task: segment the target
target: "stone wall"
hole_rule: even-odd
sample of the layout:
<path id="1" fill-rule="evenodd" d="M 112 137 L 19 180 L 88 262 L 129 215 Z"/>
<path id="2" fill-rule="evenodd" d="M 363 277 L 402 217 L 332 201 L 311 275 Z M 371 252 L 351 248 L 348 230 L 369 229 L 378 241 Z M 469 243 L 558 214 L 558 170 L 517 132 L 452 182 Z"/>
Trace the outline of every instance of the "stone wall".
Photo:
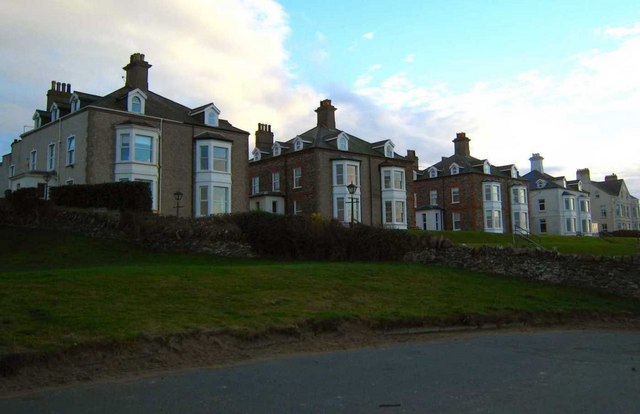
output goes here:
<path id="1" fill-rule="evenodd" d="M 503 247 L 488 247 L 472 248 L 464 246 L 454 246 L 452 247 L 407 254 L 406 260 L 424 263 L 437 263 L 455 267 L 495 274 L 519 277 L 530 280 L 540 281 L 567 286 L 595 289 L 623 296 L 640 298 L 640 255 L 626 256 L 613 256 L 568 255 L 538 249 Z"/>

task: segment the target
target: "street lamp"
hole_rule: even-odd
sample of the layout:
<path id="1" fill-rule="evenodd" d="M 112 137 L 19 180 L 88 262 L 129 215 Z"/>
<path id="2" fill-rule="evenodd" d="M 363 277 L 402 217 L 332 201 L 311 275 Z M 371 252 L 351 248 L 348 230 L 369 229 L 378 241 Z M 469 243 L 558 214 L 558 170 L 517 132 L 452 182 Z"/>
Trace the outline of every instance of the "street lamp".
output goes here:
<path id="1" fill-rule="evenodd" d="M 175 200 L 176 200 L 176 206 L 174 207 L 176 210 L 176 216 L 179 217 L 179 211 L 182 207 L 180 204 L 180 202 L 183 196 L 183 193 L 179 191 L 175 191 L 173 195 Z"/>
<path id="2" fill-rule="evenodd" d="M 355 197 L 353 196 L 358 187 L 352 182 L 347 186 L 348 193 L 350 194 L 351 214 L 350 223 L 350 227 L 353 227 L 354 221 L 354 209 Z"/>

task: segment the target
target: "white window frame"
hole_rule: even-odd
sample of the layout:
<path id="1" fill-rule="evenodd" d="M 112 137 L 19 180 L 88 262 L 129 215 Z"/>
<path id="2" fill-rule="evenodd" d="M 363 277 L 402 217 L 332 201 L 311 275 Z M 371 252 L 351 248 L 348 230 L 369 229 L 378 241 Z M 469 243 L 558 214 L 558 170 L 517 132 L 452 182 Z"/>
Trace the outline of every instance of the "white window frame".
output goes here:
<path id="1" fill-rule="evenodd" d="M 198 171 L 211 171 L 211 156 L 210 152 L 211 146 L 209 143 L 199 143 L 197 149 L 198 147 L 198 155 L 197 159 L 198 165 Z M 206 155 L 204 151 L 202 151 L 206 149 Z M 202 167 L 204 163 L 204 168 Z"/>
<path id="2" fill-rule="evenodd" d="M 461 213 L 457 212 L 452 212 L 452 230 L 455 231 L 461 231 Z"/>
<path id="3" fill-rule="evenodd" d="M 294 215 L 298 215 L 302 214 L 302 209 L 300 208 L 300 204 L 299 202 L 294 200 L 293 203 L 293 213 Z"/>
<path id="4" fill-rule="evenodd" d="M 429 167 L 428 174 L 429 178 L 436 178 L 438 176 L 438 172 L 436 168 L 435 167 L 431 167 L 430 169 Z"/>
<path id="5" fill-rule="evenodd" d="M 15 174 L 15 166 L 16 165 L 12 164 L 9 167 L 9 178 L 13 177 Z"/>
<path id="6" fill-rule="evenodd" d="M 491 174 L 491 167 L 488 161 L 484 161 L 483 166 L 483 173 L 486 174 Z"/>
<path id="7" fill-rule="evenodd" d="M 273 144 L 272 149 L 273 156 L 277 156 L 281 155 L 282 148 L 281 145 L 276 142 L 276 143 Z"/>
<path id="8" fill-rule="evenodd" d="M 215 127 L 219 127 L 219 119 L 220 111 L 214 104 L 210 104 L 204 111 L 204 124 L 210 126 Z"/>
<path id="9" fill-rule="evenodd" d="M 261 153 L 260 149 L 256 148 L 252 151 L 252 155 L 253 161 L 260 161 L 261 159 Z"/>
<path id="10" fill-rule="evenodd" d="M 299 151 L 303 149 L 304 148 L 304 144 L 302 139 L 298 137 L 298 138 L 295 139 L 294 144 L 294 151 Z"/>
<path id="11" fill-rule="evenodd" d="M 499 183 L 492 182 L 488 183 L 483 183 L 483 197 L 484 201 L 497 202 L 501 202 L 501 186 Z"/>
<path id="12" fill-rule="evenodd" d="M 47 148 L 47 171 L 53 171 L 55 168 L 55 162 L 56 144 L 54 143 L 50 143 Z"/>
<path id="13" fill-rule="evenodd" d="M 563 197 L 563 202 L 564 210 L 567 211 L 575 211 L 575 198 L 570 196 L 567 196 Z"/>
<path id="14" fill-rule="evenodd" d="M 146 112 L 146 105 L 147 95 L 143 91 L 137 88 L 128 93 L 127 98 L 127 111 L 133 113 L 144 115 Z M 138 98 L 140 101 L 140 111 L 134 111 L 134 98 Z"/>
<path id="15" fill-rule="evenodd" d="M 386 158 L 394 158 L 395 150 L 395 146 L 392 141 L 387 141 L 384 146 L 384 153 Z"/>
<path id="16" fill-rule="evenodd" d="M 432 206 L 437 206 L 438 204 L 438 194 L 437 190 L 430 190 L 429 197 L 431 207 Z"/>
<path id="17" fill-rule="evenodd" d="M 275 192 L 279 192 L 280 190 L 280 173 L 278 172 L 273 172 L 272 175 L 272 191 Z"/>
<path id="18" fill-rule="evenodd" d="M 210 214 L 216 215 L 219 214 L 226 214 L 230 213 L 230 187 L 223 185 L 213 185 L 211 193 L 210 210 Z M 224 198 L 221 200 L 216 200 L 216 189 L 220 190 L 220 189 L 224 190 Z M 222 209 L 218 209 L 221 205 Z"/>
<path id="19" fill-rule="evenodd" d="M 35 149 L 30 152 L 29 160 L 29 164 L 28 166 L 30 171 L 35 171 L 37 168 L 37 149 L 36 151 Z"/>
<path id="20" fill-rule="evenodd" d="M 460 168 L 457 163 L 454 163 L 449 166 L 450 175 L 458 175 L 460 171 Z"/>
<path id="21" fill-rule="evenodd" d="M 60 110 L 57 105 L 58 104 L 54 102 L 51 107 L 50 109 L 51 119 L 52 122 L 58 120 L 60 117 Z"/>
<path id="22" fill-rule="evenodd" d="M 452 188 L 451 189 L 451 204 L 459 204 L 460 202 L 460 191 L 459 187 L 454 187 Z"/>
<path id="23" fill-rule="evenodd" d="M 292 184 L 292 188 L 297 189 L 302 188 L 302 168 L 300 167 L 294 167 L 292 170 L 292 178 L 293 176 Z"/>
<path id="24" fill-rule="evenodd" d="M 503 230 L 503 222 L 502 211 L 497 209 L 486 209 L 484 213 L 485 230 Z"/>
<path id="25" fill-rule="evenodd" d="M 79 110 L 80 108 L 80 101 L 79 97 L 75 94 L 72 94 L 70 98 L 70 110 L 71 112 L 75 112 Z"/>
<path id="26" fill-rule="evenodd" d="M 337 141 L 337 149 L 343 151 L 348 151 L 349 149 L 349 141 L 347 137 L 342 134 L 338 136 Z"/>
<path id="27" fill-rule="evenodd" d="M 70 136 L 68 137 L 67 138 L 67 149 L 66 153 L 67 155 L 66 160 L 66 164 L 67 166 L 71 166 L 75 164 L 76 159 L 75 155 L 76 147 L 76 137 L 74 136 Z"/>

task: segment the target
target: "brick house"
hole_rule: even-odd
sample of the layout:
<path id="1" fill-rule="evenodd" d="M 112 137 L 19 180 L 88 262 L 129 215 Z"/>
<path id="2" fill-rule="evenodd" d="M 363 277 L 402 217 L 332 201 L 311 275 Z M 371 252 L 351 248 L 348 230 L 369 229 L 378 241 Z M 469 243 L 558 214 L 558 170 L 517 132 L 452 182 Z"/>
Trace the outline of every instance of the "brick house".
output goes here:
<path id="1" fill-rule="evenodd" d="M 418 173 L 414 186 L 416 197 L 416 221 L 418 228 L 429 230 L 461 230 L 500 233 L 514 231 L 517 227 L 528 232 L 529 226 L 529 206 L 526 180 L 520 178 L 515 165 L 493 166 L 487 159 L 481 160 L 470 156 L 469 139 L 463 131 L 454 138 L 454 154 Z"/>
<path id="2" fill-rule="evenodd" d="M 413 171 L 417 161 L 414 151 L 409 151 L 406 157 L 398 155 L 391 140 L 369 142 L 336 128 L 335 115 L 336 109 L 328 99 L 321 101 L 317 110 L 317 125 L 287 141 L 275 141 L 270 125 L 259 124 L 256 134 L 256 144 L 249 167 L 250 209 L 267 211 L 279 214 L 318 214 L 336 219 L 344 223 L 357 222 L 380 227 L 406 229 L 414 226 L 413 193 Z M 350 195 L 348 187 L 352 183 L 355 187 L 354 193 Z"/>
<path id="3" fill-rule="evenodd" d="M 219 118 L 220 111 L 212 102 L 196 108 L 189 108 L 157 94 L 148 89 L 148 71 L 151 66 L 144 58 L 144 54 L 135 53 L 125 67 L 126 79 L 124 86 L 104 96 L 99 96 L 71 90 L 71 85 L 53 81 L 47 95 L 46 109 L 34 112 L 34 128 L 23 134 L 11 145 L 11 153 L 4 156 L 2 166 L 4 178 L 2 185 L 12 190 L 27 187 L 40 187 L 44 193 L 46 187 L 73 184 L 91 184 L 121 181 L 143 181 L 149 183 L 152 195 L 152 207 L 155 212 L 166 215 L 176 214 L 174 193 L 182 192 L 182 214 L 196 216 L 222 212 L 246 211 L 248 206 L 247 173 L 248 133 L 233 126 L 227 121 Z"/>
<path id="4" fill-rule="evenodd" d="M 538 153 L 534 153 L 530 159 L 531 165 L 531 171 L 523 176 L 529 183 L 529 190 L 531 205 L 531 231 L 535 234 L 578 235 L 591 235 L 596 232 L 593 227 L 592 222 L 591 204 L 588 192 L 584 191 L 581 180 L 567 181 L 564 176 L 554 177 L 544 172 L 543 157 Z"/>

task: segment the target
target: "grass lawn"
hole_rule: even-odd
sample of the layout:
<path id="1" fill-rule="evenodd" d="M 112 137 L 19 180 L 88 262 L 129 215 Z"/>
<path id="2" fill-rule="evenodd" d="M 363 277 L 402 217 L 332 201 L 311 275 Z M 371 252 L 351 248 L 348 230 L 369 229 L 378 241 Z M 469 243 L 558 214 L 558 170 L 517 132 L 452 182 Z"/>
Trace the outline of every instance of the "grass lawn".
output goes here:
<path id="1" fill-rule="evenodd" d="M 505 315 L 515 311 L 538 312 L 562 312 L 583 311 L 640 313 L 640 301 L 617 298 L 576 289 L 561 288 L 443 267 L 398 263 L 288 262 L 218 259 L 196 255 L 147 252 L 127 243 L 92 239 L 68 234 L 0 227 L 0 356 L 15 352 L 56 350 L 87 341 L 122 340 L 144 335 L 227 328 L 253 330 L 290 326 L 303 321 L 342 318 L 355 318 L 373 322 L 401 320 L 453 318 L 466 314 Z"/>
<path id="2" fill-rule="evenodd" d="M 605 255 L 610 256 L 640 254 L 640 239 L 629 237 L 594 237 L 545 235 L 543 236 L 533 236 L 534 240 L 543 246 L 548 249 L 557 248 L 559 252 L 569 254 Z M 513 245 L 514 239 L 511 234 L 496 234 L 481 232 L 459 231 L 446 231 L 442 232 L 430 232 L 430 234 L 447 238 L 457 244 L 465 244 L 475 247 L 485 245 Z M 516 246 L 534 247 L 531 244 L 521 239 L 515 238 Z"/>

